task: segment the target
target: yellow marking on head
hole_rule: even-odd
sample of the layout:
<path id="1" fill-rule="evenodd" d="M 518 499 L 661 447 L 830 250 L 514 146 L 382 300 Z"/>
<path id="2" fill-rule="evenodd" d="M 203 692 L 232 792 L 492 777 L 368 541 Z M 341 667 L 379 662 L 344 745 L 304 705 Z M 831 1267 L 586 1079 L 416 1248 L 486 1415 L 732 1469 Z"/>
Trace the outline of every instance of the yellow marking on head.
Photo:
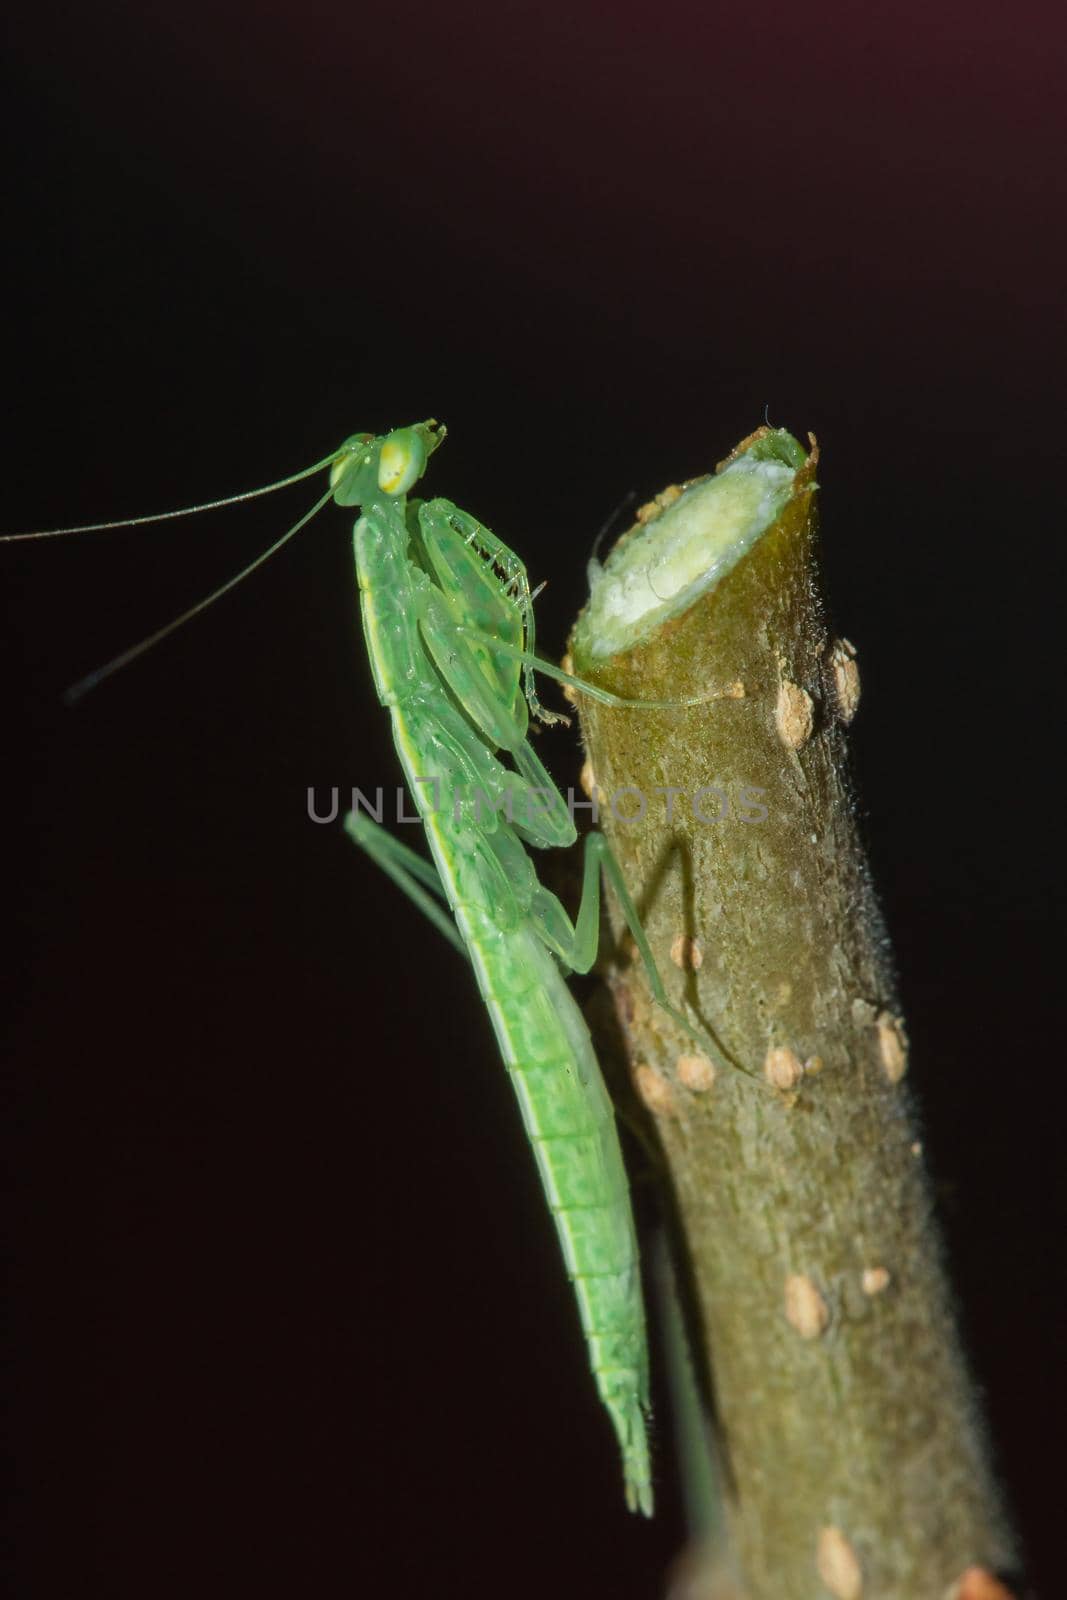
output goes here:
<path id="1" fill-rule="evenodd" d="M 420 434 L 414 429 L 406 428 L 394 432 L 383 441 L 379 458 L 378 483 L 380 489 L 391 495 L 400 495 L 406 493 L 418 479 L 424 468 L 426 460 L 426 446 Z"/>
<path id="2" fill-rule="evenodd" d="M 363 434 L 352 436 L 344 442 L 339 453 L 334 459 L 330 469 L 330 487 L 335 490 L 342 479 L 350 469 L 356 458 L 365 456 L 367 446 L 373 442 L 373 434 Z"/>

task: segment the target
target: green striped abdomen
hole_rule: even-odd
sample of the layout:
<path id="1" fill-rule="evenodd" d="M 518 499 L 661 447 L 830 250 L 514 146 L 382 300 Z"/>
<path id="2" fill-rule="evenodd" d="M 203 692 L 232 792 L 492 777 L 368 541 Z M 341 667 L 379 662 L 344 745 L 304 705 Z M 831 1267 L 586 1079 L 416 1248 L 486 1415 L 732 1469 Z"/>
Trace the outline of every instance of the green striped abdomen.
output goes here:
<path id="1" fill-rule="evenodd" d="M 584 1021 L 554 961 L 529 925 L 509 935 L 483 928 L 471 945 L 478 978 L 519 1103 L 576 1295 L 597 1389 L 611 1416 L 623 1454 L 629 1501 L 651 1512 L 651 1485 L 645 1419 L 648 1403 L 647 1348 L 638 1254 L 627 1180 L 612 1108 Z"/>
<path id="2" fill-rule="evenodd" d="M 418 771 L 415 752 L 426 747 L 417 730 L 429 712 L 425 685 L 390 705 L 396 745 L 422 814 L 430 848 L 468 951 L 516 1092 L 574 1289 L 597 1388 L 613 1422 L 623 1456 L 628 1504 L 651 1515 L 652 1491 L 645 1416 L 648 1405 L 647 1347 L 636 1235 L 614 1114 L 584 1021 L 554 959 L 502 879 L 487 837 L 467 820 L 457 822 L 452 803 L 456 792 L 441 765 Z M 441 726 L 453 714 L 441 693 Z"/>

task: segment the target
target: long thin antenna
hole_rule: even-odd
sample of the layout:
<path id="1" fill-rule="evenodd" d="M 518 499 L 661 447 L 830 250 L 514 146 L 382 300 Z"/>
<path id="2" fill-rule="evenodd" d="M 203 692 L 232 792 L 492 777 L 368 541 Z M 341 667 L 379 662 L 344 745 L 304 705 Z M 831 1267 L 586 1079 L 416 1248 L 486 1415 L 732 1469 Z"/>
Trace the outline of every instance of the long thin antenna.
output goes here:
<path id="1" fill-rule="evenodd" d="M 600 528 L 595 539 L 588 559 L 587 566 L 598 561 L 599 550 L 610 529 L 623 512 L 637 499 L 637 491 L 632 489 L 627 492 L 609 515 Z"/>
<path id="2" fill-rule="evenodd" d="M 154 632 L 71 686 L 63 693 L 65 704 L 73 705 L 101 682 L 147 651 L 210 606 L 271 558 L 305 526 L 334 496 L 336 486 L 331 486 L 300 519 L 272 544 L 232 577 L 194 605 Z M 300 474 L 300 479 L 322 466 Z M 233 498 L 238 499 L 251 497 L 246 495 Z"/>
<path id="3" fill-rule="evenodd" d="M 222 508 L 257 498 L 281 490 L 304 480 L 323 470 L 335 461 L 339 452 L 335 451 L 330 456 L 288 477 L 258 488 L 204 503 L 156 514 L 61 528 L 0 535 L 0 542 L 16 542 L 138 526 L 170 520 Z"/>

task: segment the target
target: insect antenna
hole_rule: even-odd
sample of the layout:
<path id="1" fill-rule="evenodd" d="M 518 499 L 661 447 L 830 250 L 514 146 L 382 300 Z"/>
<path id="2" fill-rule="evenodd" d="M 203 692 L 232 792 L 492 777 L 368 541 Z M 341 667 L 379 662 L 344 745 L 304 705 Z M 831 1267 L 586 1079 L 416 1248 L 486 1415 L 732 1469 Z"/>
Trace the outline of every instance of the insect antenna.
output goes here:
<path id="1" fill-rule="evenodd" d="M 637 499 L 637 492 L 631 489 L 623 497 L 609 515 L 600 528 L 595 538 L 587 563 L 587 569 L 599 570 L 601 564 L 598 559 L 599 552 L 604 540 L 616 522 Z"/>
<path id="2" fill-rule="evenodd" d="M 143 654 L 209 607 L 268 561 L 285 545 L 333 498 L 336 486 L 332 485 L 284 534 L 216 589 L 161 627 L 68 688 L 62 696 L 67 705 L 75 704 L 100 683 Z M 294 479 L 285 480 L 286 485 L 321 469 L 321 464 L 304 472 Z M 222 505 L 252 497 L 247 494 L 216 503 Z M 127 522 L 95 526 L 129 526 Z M 329 465 L 336 457 L 330 456 L 324 465 Z M 189 510 L 212 509 L 206 505 Z M 137 522 L 150 519 L 131 519 Z M 284 485 L 278 484 L 270 487 L 277 488 Z M 69 531 L 89 531 L 83 529 Z"/>
<path id="3" fill-rule="evenodd" d="M 334 451 L 330 456 L 290 476 L 261 487 L 219 499 L 161 513 L 59 528 L 7 534 L 0 534 L 0 542 L 18 542 L 146 525 L 219 509 L 267 495 L 300 482 L 332 465 L 338 455 Z"/>

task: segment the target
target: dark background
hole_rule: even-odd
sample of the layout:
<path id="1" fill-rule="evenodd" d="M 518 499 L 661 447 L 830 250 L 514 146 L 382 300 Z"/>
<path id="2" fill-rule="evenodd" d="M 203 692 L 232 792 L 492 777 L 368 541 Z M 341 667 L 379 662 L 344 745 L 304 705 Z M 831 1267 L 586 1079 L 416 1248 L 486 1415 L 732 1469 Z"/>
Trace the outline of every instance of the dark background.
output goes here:
<path id="1" fill-rule="evenodd" d="M 451 430 L 431 482 L 503 534 L 550 585 L 539 603 L 543 648 L 557 654 L 584 593 L 584 564 L 595 531 L 624 495 L 706 469 L 763 418 L 820 437 L 827 575 L 835 618 L 860 649 L 865 699 L 853 738 L 869 842 L 897 952 L 926 1127 L 973 1353 L 1038 1583 L 1057 1592 L 1063 1412 L 1059 1409 L 1063 1063 L 1058 879 L 1064 237 L 1062 26 L 1051 10 L 904 5 L 750 8 L 497 5 L 381 9 L 224 2 L 206 6 L 35 7 L 12 24 L 5 306 L 8 530 L 150 511 L 255 485 L 321 457 L 346 434 L 438 415 Z M 266 571 L 71 713 L 61 689 L 229 576 L 312 498 L 301 491 L 192 523 L 6 548 L 9 844 L 15 1373 L 19 1595 L 241 1593 L 655 1596 L 681 1530 L 664 1450 L 662 1515 L 649 1527 L 624 1513 L 612 1437 L 595 1400 L 535 1175 L 473 986 L 455 959 L 339 833 L 306 820 L 306 786 L 394 784 L 396 768 L 358 638 L 347 519 L 330 511 Z M 556 735 L 549 758 L 565 784 L 580 761 L 575 735 Z"/>

